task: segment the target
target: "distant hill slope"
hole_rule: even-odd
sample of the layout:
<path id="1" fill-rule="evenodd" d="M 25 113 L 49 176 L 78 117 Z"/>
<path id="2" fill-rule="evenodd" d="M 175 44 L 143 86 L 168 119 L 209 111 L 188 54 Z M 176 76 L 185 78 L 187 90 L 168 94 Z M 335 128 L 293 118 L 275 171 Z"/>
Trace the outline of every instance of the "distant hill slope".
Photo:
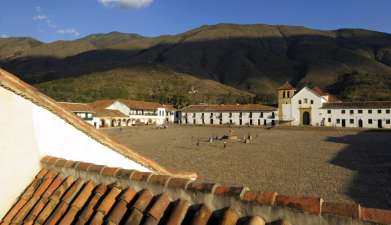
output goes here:
<path id="1" fill-rule="evenodd" d="M 224 95 L 235 92 L 243 94 L 242 100 L 248 97 L 248 93 L 256 95 L 258 100 L 271 100 L 277 86 L 288 80 L 297 85 L 317 85 L 345 99 L 358 100 L 391 100 L 391 34 L 355 29 L 344 29 L 332 31 L 320 31 L 303 27 L 283 26 L 219 24 L 211 26 L 205 26 L 180 34 L 149 38 L 134 34 L 114 33 L 91 35 L 75 41 L 59 41 L 46 44 L 27 38 L 18 38 L 0 39 L 0 65 L 5 68 L 19 75 L 28 82 L 36 84 L 45 91 L 51 90 L 51 85 L 63 91 L 49 92 L 53 97 L 61 99 L 66 96 L 80 96 L 76 99 L 91 98 L 82 88 L 67 89 L 64 78 L 70 78 L 74 84 L 85 88 L 84 81 L 96 77 L 109 76 L 101 81 L 100 87 L 112 85 L 103 80 L 112 80 L 112 74 L 120 68 L 121 76 L 115 78 L 123 80 L 122 85 L 137 85 L 137 78 L 130 83 L 126 80 L 142 67 L 144 71 L 158 68 L 161 77 L 168 77 L 175 73 L 178 77 L 184 75 L 184 79 L 203 80 L 208 79 L 222 84 Z M 199 99 L 218 101 L 223 93 L 219 92 Z M 152 93 L 141 88 L 137 93 L 144 98 L 153 98 Z M 155 77 L 140 73 L 136 77 L 142 77 L 152 84 Z M 169 79 L 162 82 L 168 86 L 181 85 Z M 135 92 L 127 88 L 131 96 Z M 75 91 L 72 95 L 66 91 Z M 229 92 L 227 86 L 232 87 Z M 82 76 L 87 75 L 88 79 Z M 89 83 L 93 86 L 94 82 Z"/>

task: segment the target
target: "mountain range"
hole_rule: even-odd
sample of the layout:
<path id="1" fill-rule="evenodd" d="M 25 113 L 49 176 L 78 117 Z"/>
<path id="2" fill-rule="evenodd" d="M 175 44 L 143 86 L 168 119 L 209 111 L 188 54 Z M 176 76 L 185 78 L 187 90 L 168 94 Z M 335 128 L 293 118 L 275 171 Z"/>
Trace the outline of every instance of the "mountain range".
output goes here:
<path id="1" fill-rule="evenodd" d="M 53 98 L 63 101 L 91 101 L 102 98 L 132 98 L 146 100 L 152 100 L 179 105 L 204 102 L 218 103 L 247 102 L 259 102 L 274 103 L 276 88 L 286 81 L 298 86 L 317 86 L 345 100 L 391 100 L 391 34 L 359 29 L 344 29 L 325 31 L 296 26 L 219 24 L 204 26 L 176 35 L 168 35 L 156 37 L 144 37 L 140 35 L 115 32 L 104 34 L 96 34 L 72 41 L 59 41 L 46 43 L 30 38 L 0 38 L 0 66 L 16 74 L 24 80 L 34 85 Z"/>

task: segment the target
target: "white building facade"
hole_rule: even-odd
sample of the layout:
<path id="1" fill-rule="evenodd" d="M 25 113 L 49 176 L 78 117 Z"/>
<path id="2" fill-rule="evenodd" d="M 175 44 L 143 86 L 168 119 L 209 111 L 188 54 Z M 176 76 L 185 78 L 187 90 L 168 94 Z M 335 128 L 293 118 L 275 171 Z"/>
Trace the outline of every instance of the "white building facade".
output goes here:
<path id="1" fill-rule="evenodd" d="M 288 83 L 286 83 L 278 89 L 278 104 L 279 124 L 282 124 L 294 126 L 315 126 L 338 127 L 363 128 L 391 128 L 391 102 L 385 101 L 348 102 L 344 102 L 336 100 L 335 97 L 316 88 L 311 89 L 307 87 L 302 88 L 300 91 L 296 92 L 296 89 Z"/>
<path id="2" fill-rule="evenodd" d="M 272 126 L 276 125 L 278 120 L 277 115 L 277 109 L 273 107 L 268 106 L 259 104 L 249 104 L 245 105 L 192 105 L 185 108 L 181 110 L 181 124 L 188 125 L 225 125 L 248 126 Z"/>

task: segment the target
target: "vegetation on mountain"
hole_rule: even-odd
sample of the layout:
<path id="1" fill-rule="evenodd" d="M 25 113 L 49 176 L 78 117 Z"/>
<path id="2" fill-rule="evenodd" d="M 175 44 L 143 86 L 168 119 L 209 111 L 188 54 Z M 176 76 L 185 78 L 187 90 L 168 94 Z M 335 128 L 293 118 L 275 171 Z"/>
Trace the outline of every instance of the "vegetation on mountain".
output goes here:
<path id="1" fill-rule="evenodd" d="M 23 79 L 35 85 L 51 96 L 60 100 L 87 101 L 102 98 L 132 97 L 147 100 L 155 100 L 163 102 L 174 102 L 178 105 L 200 102 L 275 102 L 275 89 L 287 80 L 298 86 L 309 84 L 318 86 L 344 99 L 351 100 L 391 100 L 391 34 L 355 29 L 343 29 L 331 31 L 323 31 L 291 26 L 249 25 L 219 24 L 211 26 L 204 26 L 181 34 L 155 37 L 144 37 L 139 35 L 114 32 L 107 34 L 96 34 L 72 41 L 59 41 L 51 43 L 44 43 L 28 38 L 14 38 L 0 39 L 0 66 L 17 74 Z M 198 88 L 198 95 L 190 95 L 192 86 Z"/>

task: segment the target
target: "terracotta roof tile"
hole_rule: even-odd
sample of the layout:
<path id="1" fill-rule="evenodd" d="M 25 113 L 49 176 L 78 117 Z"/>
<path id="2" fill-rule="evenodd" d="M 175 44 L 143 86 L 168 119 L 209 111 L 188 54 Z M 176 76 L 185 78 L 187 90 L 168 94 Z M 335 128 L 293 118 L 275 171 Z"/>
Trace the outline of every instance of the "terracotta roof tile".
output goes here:
<path id="1" fill-rule="evenodd" d="M 321 212 L 321 207 L 323 200 L 320 198 L 304 197 L 288 196 L 278 195 L 276 198 L 276 205 L 279 206 L 286 206 L 298 209 L 307 212 L 315 214 L 320 214 Z"/>
<path id="2" fill-rule="evenodd" d="M 293 90 L 291 89 L 295 90 L 295 89 L 287 80 L 283 85 L 276 89 L 279 90 Z"/>
<path id="3" fill-rule="evenodd" d="M 47 164 L 47 157 L 43 164 L 49 172 L 41 171 L 19 199 L 26 199 L 20 206 L 16 207 L 19 200 L 2 221 L 3 225 L 13 224 L 40 225 L 83 225 L 87 224 L 96 225 L 106 224 L 113 225 L 131 225 L 135 224 L 158 225 L 169 225 L 186 224 L 195 225 L 218 224 L 244 224 L 255 225 L 274 224 L 291 224 L 283 218 L 286 212 L 290 219 L 294 215 L 301 215 L 297 218 L 310 217 L 308 221 L 322 221 L 322 224 L 345 224 L 346 218 L 356 224 L 370 223 L 391 224 L 391 211 L 360 207 L 359 205 L 323 202 L 320 198 L 286 196 L 271 192 L 248 191 L 245 187 L 219 185 L 197 181 L 184 186 L 187 181 L 170 179 L 167 183 L 165 176 L 154 175 L 148 179 L 139 179 L 135 182 L 128 177 L 132 171 L 121 169 L 110 177 L 89 169 L 96 165 L 88 166 L 81 174 L 78 164 L 70 169 L 57 168 Z M 48 186 L 47 181 L 51 176 L 55 177 Z M 173 180 L 181 185 L 169 186 Z M 61 165 L 67 165 L 60 160 L 50 160 L 54 163 L 61 161 Z M 119 177 L 120 170 L 126 175 Z M 140 187 L 146 187 L 140 191 Z M 142 178 L 145 174 L 140 173 Z"/>
<path id="4" fill-rule="evenodd" d="M 387 109 L 391 109 L 391 101 L 366 101 L 362 102 L 335 102 L 323 103 L 322 109 L 326 109 L 373 109 L 381 109 L 385 108 Z"/>
<path id="5" fill-rule="evenodd" d="M 64 102 L 58 102 L 58 104 L 67 109 L 71 111 L 72 112 L 94 112 L 94 109 L 87 103 L 82 103 Z"/>

